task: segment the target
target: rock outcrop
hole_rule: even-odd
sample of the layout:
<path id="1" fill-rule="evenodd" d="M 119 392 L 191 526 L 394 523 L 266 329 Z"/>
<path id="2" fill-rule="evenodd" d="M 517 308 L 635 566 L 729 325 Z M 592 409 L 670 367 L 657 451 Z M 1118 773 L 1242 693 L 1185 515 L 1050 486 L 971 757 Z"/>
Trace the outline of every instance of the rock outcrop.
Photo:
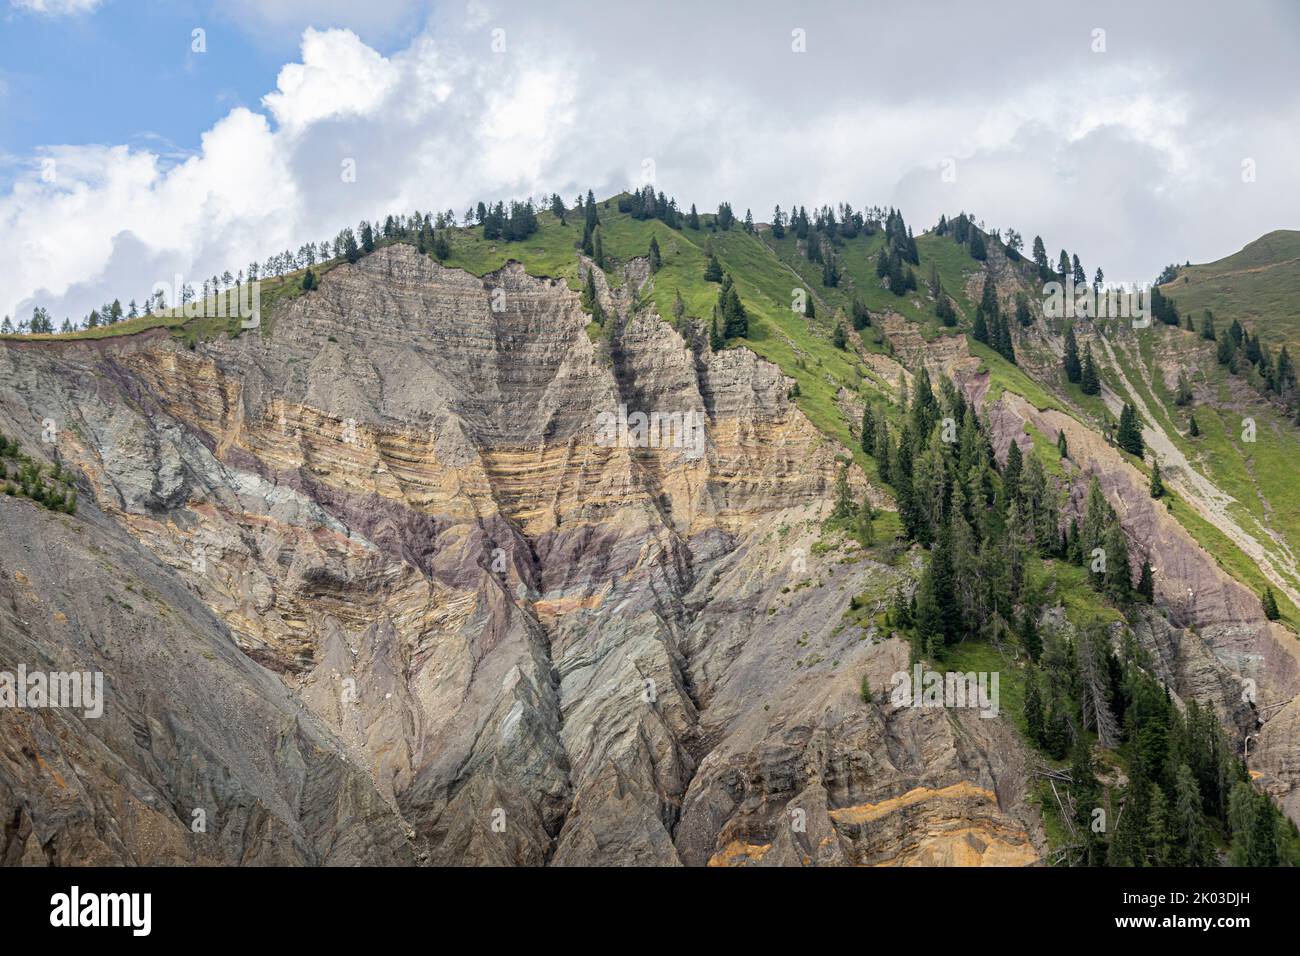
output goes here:
<path id="1" fill-rule="evenodd" d="M 832 497 L 839 453 L 788 399 L 789 379 L 746 349 L 695 350 L 653 312 L 633 308 L 644 268 L 599 289 L 610 319 L 594 338 L 575 292 L 513 264 L 479 279 L 394 244 L 324 276 L 318 289 L 281 306 L 265 330 L 186 346 L 163 331 L 58 345 L 0 342 L 0 428 L 78 471 L 83 507 L 76 519 L 51 515 L 19 500 L 0 501 L 8 549 L 0 564 L 0 663 L 68 656 L 100 666 L 113 692 L 102 723 L 8 712 L 0 772 L 5 861 L 578 864 L 1033 863 L 1043 840 L 1024 793 L 1023 754 L 1006 720 L 862 701 L 862 677 L 878 688 L 907 664 L 905 646 L 840 624 L 853 595 L 892 584 L 900 573 L 838 546 L 814 548 Z M 645 441 L 608 441 L 601 427 L 642 412 L 663 427 Z M 189 813 L 211 807 L 207 835 L 189 832 Z M 55 445 L 39 444 L 44 420 L 57 424 Z"/>

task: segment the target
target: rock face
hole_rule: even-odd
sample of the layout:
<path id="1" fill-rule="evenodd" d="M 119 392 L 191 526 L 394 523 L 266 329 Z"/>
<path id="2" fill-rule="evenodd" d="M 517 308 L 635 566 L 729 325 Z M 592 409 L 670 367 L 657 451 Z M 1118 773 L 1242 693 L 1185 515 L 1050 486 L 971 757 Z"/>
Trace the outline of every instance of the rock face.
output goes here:
<path id="1" fill-rule="evenodd" d="M 55 345 L 0 342 L 0 429 L 78 471 L 82 506 L 76 518 L 52 515 L 20 499 L 0 499 L 0 670 L 38 659 L 99 667 L 110 689 L 104 718 L 83 721 L 64 711 L 1 711 L 0 800 L 4 862 L 149 862 L 584 865 L 1034 863 L 1043 839 L 1024 794 L 1024 756 L 1007 721 L 968 713 L 863 702 L 861 684 L 882 690 L 907 663 L 906 646 L 839 624 L 852 596 L 892 585 L 900 573 L 837 547 L 813 549 L 833 496 L 838 452 L 788 400 L 789 379 L 747 350 L 695 351 L 655 314 L 631 308 L 647 272 L 634 263 L 617 289 L 598 282 L 610 319 L 594 339 L 574 291 L 512 265 L 480 279 L 394 245 L 326 274 L 318 289 L 278 309 L 270 329 L 186 347 L 163 332 Z M 627 417 L 634 440 L 610 442 L 601 425 Z M 663 426 L 638 442 L 636 412 Z M 207 833 L 191 832 L 192 810 L 207 808 Z M 39 441 L 45 419 L 59 429 L 53 447 Z"/>

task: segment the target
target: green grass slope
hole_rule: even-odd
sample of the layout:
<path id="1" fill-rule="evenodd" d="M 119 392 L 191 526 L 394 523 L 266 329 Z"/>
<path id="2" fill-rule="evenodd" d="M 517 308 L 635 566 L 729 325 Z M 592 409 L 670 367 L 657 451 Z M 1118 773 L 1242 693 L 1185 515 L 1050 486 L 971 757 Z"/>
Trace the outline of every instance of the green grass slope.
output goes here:
<path id="1" fill-rule="evenodd" d="M 1160 288 L 1175 301 L 1181 313 L 1190 313 L 1198 323 L 1205 308 L 1212 311 L 1220 329 L 1236 318 L 1253 331 L 1261 334 L 1274 350 L 1287 343 L 1293 352 L 1300 346 L 1300 230 L 1280 230 L 1266 234 L 1232 255 L 1212 263 L 1183 267 L 1175 279 Z"/>

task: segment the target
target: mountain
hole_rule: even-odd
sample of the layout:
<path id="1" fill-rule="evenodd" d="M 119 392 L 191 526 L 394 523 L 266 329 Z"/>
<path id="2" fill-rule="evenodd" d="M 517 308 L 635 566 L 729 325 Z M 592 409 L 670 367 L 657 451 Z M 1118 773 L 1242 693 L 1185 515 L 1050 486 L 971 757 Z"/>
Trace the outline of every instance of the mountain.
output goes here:
<path id="1" fill-rule="evenodd" d="M 1198 321 L 1205 309 L 1210 309 L 1216 317 L 1236 317 L 1279 347 L 1286 343 L 1294 351 L 1300 344 L 1300 230 L 1277 230 L 1261 237 L 1234 254 L 1210 264 L 1191 265 L 1178 269 L 1177 277 L 1160 287 Z"/>
<path id="2" fill-rule="evenodd" d="M 1064 321 L 1043 317 L 1037 268 L 965 218 L 914 237 L 894 210 L 743 226 L 727 209 L 691 222 L 634 194 L 557 215 L 529 210 L 512 241 L 494 223 L 456 228 L 394 220 L 372 247 L 264 280 L 261 324 L 167 312 L 65 335 L 0 337 L 0 431 L 15 442 L 0 503 L 0 668 L 99 669 L 106 677 L 104 717 L 63 709 L 0 709 L 0 805 L 5 863 L 883 865 L 1130 861 L 1217 843 L 1264 860 L 1269 852 L 1240 822 L 1259 819 L 1279 860 L 1295 854 L 1300 795 L 1296 582 L 1282 493 L 1207 424 L 1249 406 L 1279 443 L 1297 440 L 1283 403 L 1258 394 L 1201 354 L 1213 344 L 1182 328 L 1075 320 L 1070 326 L 1096 359 L 1101 394 L 1086 395 L 1062 373 Z M 998 675 L 996 707 L 911 706 L 896 693 L 917 666 L 940 675 Z M 1203 812 L 1164 842 L 1133 833 L 1155 791 L 1196 788 Z M 1135 406 L 1170 493 L 1152 498 L 1149 462 L 1114 443 L 1123 405 Z M 1207 419 L 1202 445 L 1185 438 L 1169 381 L 1197 372 L 1195 413 Z M 1086 838 L 1093 809 L 1133 806 L 1128 829 Z M 1091 575 L 1088 542 L 1101 533 L 1111 572 Z M 672 424 L 638 441 L 637 411 Z M 1274 588 L 1281 620 L 1269 621 L 1259 598 Z M 862 442 L 865 407 L 885 443 Z"/>

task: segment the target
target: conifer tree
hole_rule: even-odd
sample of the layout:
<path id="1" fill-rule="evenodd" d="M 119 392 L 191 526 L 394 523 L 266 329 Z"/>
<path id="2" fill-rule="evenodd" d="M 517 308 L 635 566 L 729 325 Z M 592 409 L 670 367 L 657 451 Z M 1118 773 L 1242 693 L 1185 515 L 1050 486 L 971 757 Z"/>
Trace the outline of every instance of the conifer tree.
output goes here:
<path id="1" fill-rule="evenodd" d="M 1019 495 L 1022 470 L 1022 453 L 1018 443 L 1013 439 L 1009 445 L 1005 463 L 1002 474 L 1004 491 L 1008 502 L 1016 499 Z"/>
<path id="2" fill-rule="evenodd" d="M 1164 496 L 1165 492 L 1160 471 L 1159 461 L 1155 460 L 1153 464 L 1149 490 L 1150 496 L 1154 499 L 1158 499 Z"/>
<path id="3" fill-rule="evenodd" d="M 876 510 L 870 500 L 870 493 L 866 492 L 857 514 L 857 534 L 859 541 L 865 548 L 875 543 L 875 536 L 874 521 L 877 515 Z"/>
<path id="4" fill-rule="evenodd" d="M 848 468 L 847 462 L 841 467 L 836 480 L 836 495 L 834 507 L 832 513 L 832 518 L 839 519 L 848 518 L 853 514 L 854 508 L 847 476 Z"/>
<path id="5" fill-rule="evenodd" d="M 703 277 L 706 281 L 715 282 L 721 282 L 723 277 L 721 266 L 715 255 L 710 253 L 706 265 Z"/>
<path id="6" fill-rule="evenodd" d="M 880 479 L 886 483 L 892 484 L 892 478 L 890 452 L 891 445 L 887 420 L 882 417 L 876 422 L 875 433 L 875 445 L 873 456 L 875 458 Z"/>
<path id="7" fill-rule="evenodd" d="M 1274 621 L 1280 619 L 1280 613 L 1275 596 L 1270 586 L 1266 586 L 1262 599 L 1262 607 L 1266 617 L 1269 621 Z"/>
<path id="8" fill-rule="evenodd" d="M 1040 279 L 1046 281 L 1052 274 L 1049 265 L 1044 243 L 1041 236 L 1035 236 L 1032 246 L 1032 257 L 1038 271 Z"/>
<path id="9" fill-rule="evenodd" d="M 1202 338 L 1211 341 L 1216 341 L 1216 335 L 1212 311 L 1207 308 L 1204 312 L 1200 328 L 1200 334 Z"/>
<path id="10" fill-rule="evenodd" d="M 1153 570 L 1150 565 L 1149 560 L 1144 558 L 1140 573 L 1137 589 L 1138 594 L 1148 603 L 1152 603 L 1154 599 L 1154 593 Z"/>
<path id="11" fill-rule="evenodd" d="M 1082 375 L 1082 368 L 1079 357 L 1077 343 L 1072 326 L 1066 329 L 1064 348 L 1063 366 L 1068 381 L 1072 383 L 1080 383 Z"/>
<path id="12" fill-rule="evenodd" d="M 1126 402 L 1121 413 L 1116 434 L 1116 444 L 1123 450 L 1140 458 L 1144 455 L 1144 443 L 1141 432 L 1141 427 L 1132 405 Z"/>
<path id="13" fill-rule="evenodd" d="M 1085 394 L 1096 395 L 1100 393 L 1100 382 L 1092 354 L 1091 341 L 1085 345 L 1084 358 L 1080 378 L 1081 391 Z"/>
<path id="14" fill-rule="evenodd" d="M 1042 746 L 1045 736 L 1045 721 L 1042 700 L 1036 668 L 1032 664 L 1026 669 L 1023 708 L 1023 712 L 1029 739 L 1037 745 Z"/>
<path id="15" fill-rule="evenodd" d="M 867 455 L 872 455 L 875 450 L 875 417 L 871 404 L 865 402 L 863 412 L 860 433 L 860 443 L 863 450 Z"/>

